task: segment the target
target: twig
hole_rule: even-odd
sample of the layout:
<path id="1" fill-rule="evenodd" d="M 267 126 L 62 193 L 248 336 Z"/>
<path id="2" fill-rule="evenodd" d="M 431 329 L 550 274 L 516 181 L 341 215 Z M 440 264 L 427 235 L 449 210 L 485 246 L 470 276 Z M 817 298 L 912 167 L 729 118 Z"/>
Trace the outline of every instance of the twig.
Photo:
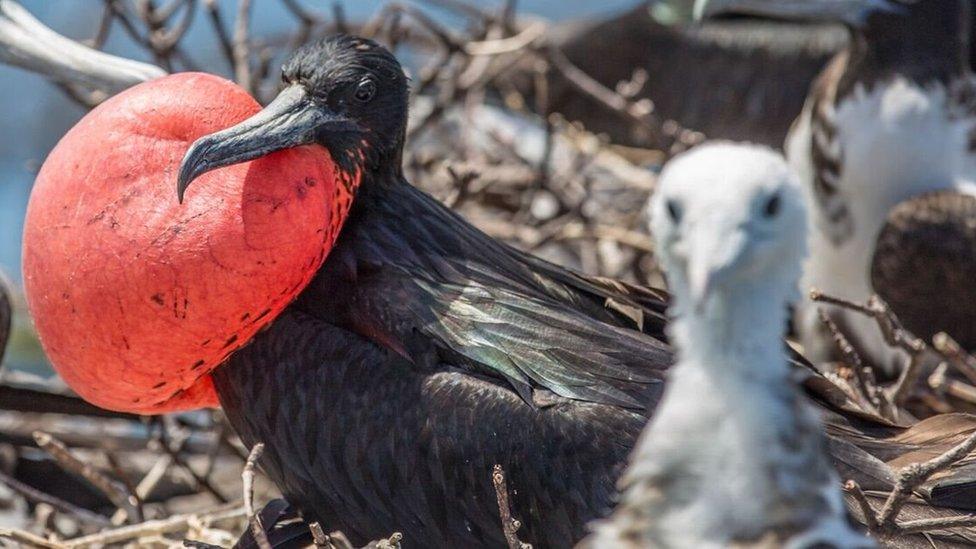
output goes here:
<path id="1" fill-rule="evenodd" d="M 866 402 L 885 417 L 890 417 L 891 407 L 886 405 L 884 395 L 879 389 L 872 369 L 864 364 L 859 355 L 835 323 L 823 309 L 819 309 L 818 314 L 822 323 L 826 326 L 832 337 L 837 348 L 844 357 L 845 361 L 852 369 L 858 382 L 858 388 Z"/>
<path id="2" fill-rule="evenodd" d="M 910 521 L 906 521 L 898 524 L 898 533 L 902 535 L 935 531 L 955 528 L 976 526 L 976 516 L 972 515 L 967 516 L 951 517 L 943 518 L 919 519 Z"/>
<path id="3" fill-rule="evenodd" d="M 895 520 L 902 506 L 915 489 L 936 473 L 946 469 L 955 463 L 967 457 L 976 446 L 976 431 L 967 437 L 963 442 L 941 455 L 926 462 L 913 464 L 903 468 L 898 472 L 895 486 L 881 510 L 877 522 L 884 528 L 897 526 Z"/>
<path id="4" fill-rule="evenodd" d="M 976 405 L 976 388 L 959 380 L 949 378 L 947 375 L 947 363 L 941 362 L 928 378 L 928 384 L 939 396 L 948 395 L 968 403 Z"/>
<path id="5" fill-rule="evenodd" d="M 928 532 L 955 528 L 976 526 L 976 515 L 932 518 L 912 520 L 899 523 L 896 519 L 907 499 L 917 488 L 938 472 L 945 470 L 953 464 L 967 457 L 976 446 L 976 431 L 961 443 L 938 457 L 923 463 L 917 463 L 904 467 L 898 472 L 896 482 L 880 511 L 875 511 L 857 482 L 853 480 L 845 481 L 844 490 L 851 495 L 860 508 L 867 529 L 874 534 L 886 537 Z"/>
<path id="6" fill-rule="evenodd" d="M 137 524 L 100 532 L 95 534 L 66 540 L 63 545 L 71 549 L 114 544 L 150 535 L 158 535 L 176 532 L 184 530 L 194 521 L 208 523 L 239 518 L 245 516 L 245 510 L 239 501 L 234 503 L 222 505 L 206 512 L 176 515 L 163 520 L 150 520 Z"/>
<path id="7" fill-rule="evenodd" d="M 271 549 L 267 535 L 254 508 L 253 499 L 253 486 L 256 464 L 264 449 L 264 443 L 258 443 L 254 445 L 246 462 L 242 473 L 244 506 L 249 525 L 256 542 L 260 549 Z"/>
<path id="8" fill-rule="evenodd" d="M 104 516 L 97 514 L 34 488 L 0 471 L 0 482 L 6 485 L 33 503 L 45 503 L 61 512 L 75 517 L 82 521 L 102 527 L 111 526 L 110 521 Z"/>
<path id="9" fill-rule="evenodd" d="M 544 35 L 548 26 L 541 22 L 535 22 L 518 34 L 511 37 L 492 40 L 480 41 L 474 41 L 466 43 L 463 48 L 466 53 L 473 56 L 491 56 L 514 52 L 525 48 L 529 46 Z"/>
<path id="10" fill-rule="evenodd" d="M 103 11 L 98 28 L 92 38 L 84 42 L 84 44 L 95 49 L 101 49 L 105 42 L 108 36 L 114 16 L 111 7 L 106 5 Z"/>
<path id="11" fill-rule="evenodd" d="M 234 66 L 235 80 L 253 96 L 255 92 L 253 85 L 249 61 L 250 57 L 249 29 L 251 0 L 238 0 L 238 7 L 233 40 Z"/>
<path id="12" fill-rule="evenodd" d="M 58 542 L 49 540 L 26 531 L 17 529 L 5 528 L 0 527 L 0 539 L 7 538 L 19 543 L 25 544 L 29 547 L 38 547 L 48 549 L 65 549 L 66 546 Z"/>
<path id="13" fill-rule="evenodd" d="M 222 14 L 216 0 L 204 0 L 204 5 L 209 15 L 211 23 L 219 44 L 230 69 L 234 71 L 236 66 L 234 46 L 224 26 Z"/>
<path id="14" fill-rule="evenodd" d="M 313 538 L 313 542 L 316 547 L 326 547 L 330 540 L 328 535 L 324 531 L 319 522 L 311 522 L 308 526 Z"/>
<path id="15" fill-rule="evenodd" d="M 185 434 L 175 436 L 171 436 L 168 429 L 164 423 L 160 423 L 160 440 L 158 441 L 161 448 L 172 458 L 173 462 L 193 478 L 197 485 L 203 488 L 208 492 L 220 503 L 225 503 L 229 501 L 209 480 L 206 476 L 198 474 L 181 456 L 181 452 L 189 436 Z"/>
<path id="16" fill-rule="evenodd" d="M 333 19 L 336 32 L 342 34 L 349 34 L 349 26 L 345 14 L 344 8 L 341 2 L 337 0 L 334 0 L 332 4 Z"/>
<path id="17" fill-rule="evenodd" d="M 888 402 L 896 405 L 894 411 L 906 401 L 921 374 L 923 359 L 928 348 L 924 341 L 905 329 L 898 318 L 878 296 L 872 295 L 865 304 L 856 303 L 848 300 L 824 294 L 817 289 L 812 289 L 809 294 L 812 301 L 825 303 L 857 312 L 874 319 L 886 343 L 905 352 L 909 358 L 908 364 L 903 368 L 898 379 L 892 387 L 883 392 Z"/>
<path id="18" fill-rule="evenodd" d="M 869 531 L 876 531 L 878 527 L 876 514 L 859 484 L 855 480 L 851 479 L 844 482 L 844 490 L 852 496 L 859 506 L 863 516 L 865 524 Z"/>
<path id="19" fill-rule="evenodd" d="M 856 311 L 875 319 L 884 338 L 888 344 L 902 349 L 910 354 L 920 353 L 927 348 L 925 342 L 904 329 L 900 321 L 883 300 L 876 295 L 872 295 L 864 305 L 833 296 L 829 296 L 816 289 L 812 289 L 809 294 L 812 301 L 825 303 Z"/>
<path id="20" fill-rule="evenodd" d="M 125 485 L 106 476 L 92 465 L 81 460 L 72 454 L 65 445 L 49 434 L 36 430 L 33 435 L 36 443 L 56 460 L 65 469 L 82 477 L 104 494 L 117 507 L 125 510 L 131 522 L 140 522 L 144 519 L 136 503 L 138 499 L 126 489 Z"/>
<path id="21" fill-rule="evenodd" d="M 145 517 L 145 512 L 142 498 L 138 492 L 138 487 L 133 485 L 123 470 L 114 453 L 109 451 L 104 451 L 103 453 L 112 470 L 113 474 L 123 483 L 127 491 L 134 503 L 135 508 L 137 509 L 140 517 Z M 125 511 L 121 509 L 116 511 L 117 516 L 112 516 L 112 524 L 119 525 L 123 523 Z"/>
<path id="22" fill-rule="evenodd" d="M 159 57 L 167 58 L 174 52 L 182 38 L 190 27 L 196 10 L 195 2 L 191 0 L 173 0 L 169 6 L 170 13 L 161 15 L 158 24 L 149 23 L 151 29 L 150 42 L 154 52 Z M 185 6 L 182 17 L 176 25 L 167 30 L 161 23 L 167 19 L 181 6 Z"/>
<path id="23" fill-rule="evenodd" d="M 933 336 L 933 347 L 943 356 L 949 361 L 947 362 L 963 375 L 972 383 L 976 384 L 976 359 L 971 355 L 962 349 L 960 345 L 950 336 L 944 332 L 939 332 Z"/>
<path id="24" fill-rule="evenodd" d="M 495 490 L 497 503 L 499 509 L 503 532 L 509 549 L 531 549 L 531 545 L 520 541 L 517 536 L 517 532 L 521 525 L 520 521 L 512 517 L 510 504 L 504 469 L 501 465 L 497 464 L 493 466 L 492 481 Z"/>

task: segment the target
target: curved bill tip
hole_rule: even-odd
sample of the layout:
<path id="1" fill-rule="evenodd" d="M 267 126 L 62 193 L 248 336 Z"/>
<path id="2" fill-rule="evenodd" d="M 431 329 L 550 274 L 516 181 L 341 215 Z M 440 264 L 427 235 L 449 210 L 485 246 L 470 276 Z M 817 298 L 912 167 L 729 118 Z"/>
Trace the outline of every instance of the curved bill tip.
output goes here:
<path id="1" fill-rule="evenodd" d="M 181 163 L 177 180 L 177 197 L 180 204 L 183 203 L 186 191 L 189 186 L 196 178 L 207 170 L 202 151 L 203 147 L 199 146 L 201 140 L 196 140 L 187 151 Z"/>
<path id="2" fill-rule="evenodd" d="M 187 150 L 180 167 L 177 182 L 177 197 L 182 204 L 188 186 L 201 175 L 212 170 L 247 161 L 281 150 L 315 142 L 317 133 L 325 125 L 332 124 L 340 129 L 348 125 L 348 120 L 321 107 L 309 99 L 306 91 L 299 85 L 292 85 L 285 89 L 266 107 L 235 126 L 198 138 Z"/>

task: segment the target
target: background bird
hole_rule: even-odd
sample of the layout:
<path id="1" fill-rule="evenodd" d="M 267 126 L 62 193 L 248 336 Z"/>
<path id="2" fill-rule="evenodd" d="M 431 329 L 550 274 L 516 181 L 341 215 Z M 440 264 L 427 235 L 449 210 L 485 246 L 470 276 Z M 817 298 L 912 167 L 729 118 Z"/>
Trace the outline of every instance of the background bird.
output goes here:
<path id="1" fill-rule="evenodd" d="M 787 319 L 787 304 L 796 300 L 802 259 L 806 249 L 806 215 L 800 184 L 782 156 L 765 147 L 714 141 L 675 158 L 664 167 L 651 207 L 651 227 L 672 293 L 670 334 L 678 356 L 661 403 L 638 444 L 630 466 L 621 479 L 622 499 L 611 518 L 600 522 L 589 543 L 591 547 L 722 547 L 734 545 L 869 547 L 874 545 L 848 525 L 837 474 L 830 464 L 820 420 L 795 383 L 781 342 Z"/>
<path id="2" fill-rule="evenodd" d="M 854 301 L 864 301 L 874 292 L 886 299 L 908 328 L 924 338 L 945 330 L 970 349 L 976 344 L 976 310 L 969 306 L 971 264 L 976 256 L 976 244 L 970 229 L 976 163 L 971 144 L 976 121 L 972 108 L 974 82 L 970 66 L 972 6 L 969 0 L 779 2 L 759 0 L 718 0 L 705 5 L 706 14 L 738 13 L 796 20 L 841 21 L 851 31 L 850 45 L 829 64 L 812 88 L 804 110 L 787 138 L 786 151 L 792 165 L 799 171 L 811 204 L 811 253 L 802 284 Z M 849 332 L 861 351 L 891 372 L 895 358 L 871 320 L 827 306 L 830 315 Z M 809 304 L 800 311 L 798 325 L 809 357 L 822 360 L 833 355 L 833 342 L 823 330 L 814 305 Z"/>

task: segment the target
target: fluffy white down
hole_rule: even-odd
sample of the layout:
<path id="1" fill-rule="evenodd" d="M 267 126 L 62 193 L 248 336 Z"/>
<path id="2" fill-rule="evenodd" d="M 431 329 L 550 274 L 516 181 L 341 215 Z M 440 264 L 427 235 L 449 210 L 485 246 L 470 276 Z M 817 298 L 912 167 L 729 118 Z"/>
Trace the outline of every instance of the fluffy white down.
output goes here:
<path id="1" fill-rule="evenodd" d="M 795 297 L 805 245 L 806 222 L 800 185 L 782 156 L 765 147 L 721 142 L 699 147 L 674 159 L 664 170 L 651 207 L 651 225 L 674 298 L 670 331 L 679 356 L 661 403 L 636 449 L 634 460 L 623 481 L 628 487 L 621 507 L 640 501 L 653 508 L 642 518 L 651 524 L 642 532 L 647 546 L 721 548 L 732 542 L 761 538 L 774 521 L 782 521 L 782 501 L 819 501 L 812 511 L 796 503 L 797 513 L 816 516 L 802 532 L 795 532 L 786 545 L 800 547 L 826 540 L 846 548 L 872 545 L 846 524 L 838 480 L 822 448 L 819 420 L 805 402 L 799 403 L 782 345 L 787 302 Z M 695 269 L 705 272 L 704 296 L 696 295 Z M 810 432 L 812 442 L 796 445 L 796 438 Z M 784 446 L 784 440 L 792 440 L 793 450 Z"/>
<path id="2" fill-rule="evenodd" d="M 969 150 L 969 143 L 976 119 L 953 104 L 945 87 L 937 84 L 922 88 L 902 77 L 876 85 L 868 92 L 861 85 L 830 114 L 838 131 L 834 146 L 843 162 L 837 188 L 853 219 L 853 236 L 838 246 L 821 230 L 821 211 L 815 206 L 811 208 L 810 255 L 805 265 L 802 286 L 805 290 L 815 287 L 827 293 L 857 301 L 865 301 L 873 292 L 870 280 L 870 269 L 876 239 L 890 210 L 901 201 L 923 192 L 952 188 L 968 194 L 976 194 L 976 158 Z M 791 165 L 797 170 L 811 204 L 817 204 L 812 194 L 814 174 L 811 158 L 810 102 L 787 140 L 786 151 Z M 815 308 L 808 303 L 800 312 L 799 323 L 804 345 L 813 359 L 820 359 L 829 355 L 831 343 L 818 335 L 820 324 Z M 863 346 L 870 349 L 886 348 L 874 323 L 860 316 L 834 311 L 843 315 L 851 328 L 862 337 Z M 891 355 L 873 357 L 881 363 L 891 363 Z"/>

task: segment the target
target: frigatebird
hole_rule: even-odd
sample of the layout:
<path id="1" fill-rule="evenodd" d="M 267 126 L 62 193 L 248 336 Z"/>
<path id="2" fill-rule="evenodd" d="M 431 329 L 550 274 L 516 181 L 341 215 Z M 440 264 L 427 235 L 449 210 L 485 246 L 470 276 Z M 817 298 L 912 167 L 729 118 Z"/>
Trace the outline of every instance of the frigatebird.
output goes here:
<path id="1" fill-rule="evenodd" d="M 950 333 L 966 348 L 976 348 L 976 309 L 969 305 L 976 297 L 971 279 L 976 259 L 976 244 L 971 227 L 972 213 L 976 208 L 976 156 L 973 149 L 975 78 L 972 71 L 972 32 L 976 25 L 971 0 L 818 0 L 812 1 L 710 0 L 703 8 L 712 16 L 734 13 L 795 21 L 829 21 L 843 23 L 850 31 L 849 45 L 830 62 L 812 86 L 804 108 L 786 140 L 786 154 L 803 178 L 812 206 L 811 256 L 802 284 L 848 299 L 865 302 L 873 293 L 881 296 L 909 329 L 925 339 L 942 330 Z M 846 326 L 861 350 L 887 369 L 895 368 L 898 355 L 881 351 L 889 348 L 872 322 L 834 307 L 826 308 L 839 324 Z M 816 304 L 807 303 L 800 311 L 797 324 L 810 358 L 820 360 L 833 356 L 833 341 L 822 329 Z"/>
<path id="2" fill-rule="evenodd" d="M 490 475 L 496 463 L 508 473 L 513 515 L 523 522 L 522 538 L 538 547 L 564 547 L 583 537 L 587 522 L 609 511 L 615 481 L 662 389 L 663 373 L 673 358 L 663 335 L 664 293 L 576 274 L 496 242 L 405 181 L 401 167 L 408 83 L 393 55 L 371 41 L 340 36 L 306 46 L 285 65 L 283 92 L 262 111 L 234 85 L 207 75 L 175 75 L 131 89 L 92 112 L 61 141 L 38 175 L 25 230 L 25 282 L 32 313 L 54 365 L 80 394 L 104 405 L 143 413 L 220 404 L 246 444 L 265 443 L 264 469 L 307 519 L 344 531 L 357 543 L 402 531 L 406 547 L 499 546 L 504 541 Z M 858 410 L 824 379 L 809 371 L 807 386 L 823 398 L 836 465 L 867 488 L 886 488 L 893 479 L 884 461 L 938 450 L 956 439 L 965 415 L 951 423 L 921 424 L 888 441 L 902 430 Z M 928 498 L 940 505 L 970 506 L 964 469 L 930 484 Z M 204 127 L 217 132 L 197 140 L 176 170 L 185 146 Z M 184 206 L 157 181 L 176 181 Z"/>
<path id="3" fill-rule="evenodd" d="M 513 505 L 525 525 L 525 538 L 540 546 L 565 546 L 582 537 L 586 523 L 609 509 L 616 477 L 645 421 L 646 405 L 657 401 L 671 353 L 661 339 L 663 294 L 579 276 L 495 241 L 404 180 L 401 158 L 407 115 L 407 80 L 394 56 L 371 40 L 342 36 L 301 48 L 283 68 L 284 91 L 256 117 L 193 143 L 179 173 L 179 193 L 188 203 L 194 199 L 189 183 L 203 172 L 301 144 L 320 143 L 358 186 L 339 239 L 326 262 L 300 296 L 269 327 L 212 373 L 224 412 L 246 443 L 265 442 L 264 466 L 285 494 L 306 516 L 363 542 L 400 529 L 410 545 L 434 547 L 489 546 L 503 543 L 494 491 L 489 479 L 494 464 L 502 465 L 515 489 Z"/>

